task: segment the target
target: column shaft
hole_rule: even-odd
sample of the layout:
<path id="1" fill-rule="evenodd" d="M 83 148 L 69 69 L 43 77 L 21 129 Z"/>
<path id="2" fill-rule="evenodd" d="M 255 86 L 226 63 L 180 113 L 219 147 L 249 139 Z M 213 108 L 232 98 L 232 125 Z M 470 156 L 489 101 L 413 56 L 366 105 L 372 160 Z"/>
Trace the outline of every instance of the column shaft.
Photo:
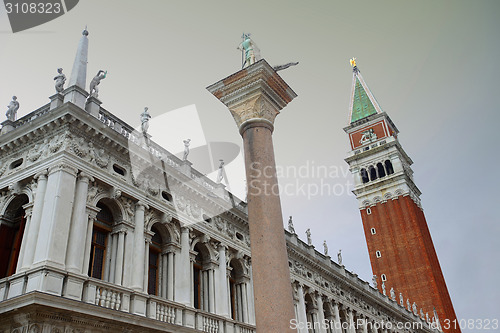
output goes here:
<path id="1" fill-rule="evenodd" d="M 321 296 L 319 293 L 317 296 L 318 313 L 318 317 L 317 319 L 319 323 L 319 327 L 318 332 L 321 333 L 326 333 L 326 330 L 324 326 L 325 321 L 323 305 L 323 301 Z"/>
<path id="2" fill-rule="evenodd" d="M 122 282 L 123 271 L 124 251 L 125 231 L 122 230 L 118 232 L 118 238 L 117 253 L 116 257 L 115 278 L 115 283 L 121 286 Z"/>
<path id="3" fill-rule="evenodd" d="M 175 262 L 176 266 L 175 273 L 175 301 L 187 305 L 191 305 L 191 281 L 192 281 L 190 256 L 189 253 L 189 229 L 185 227 L 181 227 L 181 250 L 179 255 Z"/>
<path id="4" fill-rule="evenodd" d="M 220 245 L 218 249 L 219 251 L 219 264 L 216 273 L 216 280 L 217 284 L 216 289 L 216 313 L 229 318 L 228 290 L 227 268 L 226 265 L 226 248 L 224 245 Z"/>
<path id="5" fill-rule="evenodd" d="M 134 220 L 135 218 L 134 240 L 134 244 L 132 268 L 132 282 L 131 288 L 137 291 L 143 291 L 144 287 L 144 259 L 145 249 L 144 226 L 144 217 L 145 205 L 139 202 L 136 205 Z"/>
<path id="6" fill-rule="evenodd" d="M 92 237 L 93 230 L 94 216 L 89 216 L 88 218 L 86 234 L 85 249 L 84 255 L 83 262 L 82 274 L 88 274 L 90 261 L 90 256 Z"/>
<path id="7" fill-rule="evenodd" d="M 298 333 L 308 333 L 307 326 L 307 317 L 303 287 L 299 284 L 297 289 L 298 299 L 298 316 L 297 321 L 299 325 Z"/>
<path id="8" fill-rule="evenodd" d="M 172 300 L 174 300 L 174 260 L 175 256 L 173 252 L 169 252 L 167 255 L 168 268 L 167 273 L 167 299 Z"/>

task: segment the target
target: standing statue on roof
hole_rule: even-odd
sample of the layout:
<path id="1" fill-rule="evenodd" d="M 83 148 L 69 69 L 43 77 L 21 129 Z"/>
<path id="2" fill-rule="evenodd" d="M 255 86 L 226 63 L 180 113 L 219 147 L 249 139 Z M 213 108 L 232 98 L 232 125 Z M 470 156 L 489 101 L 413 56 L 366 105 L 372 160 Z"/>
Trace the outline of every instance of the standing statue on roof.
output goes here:
<path id="1" fill-rule="evenodd" d="M 191 139 L 186 139 L 188 140 L 183 140 L 184 146 L 183 161 L 186 161 L 189 154 L 189 147 Z"/>
<path id="2" fill-rule="evenodd" d="M 308 228 L 305 233 L 306 233 L 307 241 L 308 245 L 312 245 L 312 243 L 311 232 L 309 228 Z"/>
<path id="3" fill-rule="evenodd" d="M 242 37 L 243 41 L 240 44 L 237 49 L 242 51 L 242 68 L 245 68 L 253 64 L 260 59 L 260 50 L 250 37 L 251 33 L 243 33 Z"/>
<path id="4" fill-rule="evenodd" d="M 373 275 L 372 278 L 373 287 L 377 289 L 378 285 L 377 280 L 377 276 L 375 275 Z"/>
<path id="5" fill-rule="evenodd" d="M 328 256 L 328 247 L 325 239 L 323 243 L 324 251 L 324 255 L 327 256 Z"/>
<path id="6" fill-rule="evenodd" d="M 97 98 L 98 96 L 98 86 L 100 83 L 102 79 L 106 78 L 107 72 L 108 71 L 99 70 L 96 76 L 91 80 L 89 90 L 90 88 L 90 96 L 93 97 Z"/>
<path id="7" fill-rule="evenodd" d="M 149 127 L 149 119 L 151 119 L 151 116 L 148 111 L 148 107 L 146 107 L 145 106 L 143 114 L 142 112 L 140 116 L 141 122 L 141 130 L 144 135 L 146 134 Z"/>
<path id="8" fill-rule="evenodd" d="M 66 77 L 65 74 L 62 73 L 63 69 L 62 68 L 58 68 L 57 71 L 58 73 L 59 74 L 54 77 L 55 83 L 55 88 L 57 93 L 61 93 L 64 89 L 64 85 L 66 81 Z"/>
<path id="9" fill-rule="evenodd" d="M 290 233 L 295 234 L 295 231 L 292 219 L 292 216 L 290 216 L 288 222 L 288 229 Z"/>
<path id="10" fill-rule="evenodd" d="M 394 302 L 396 299 L 396 295 L 393 287 L 391 287 L 390 292 L 391 298 Z"/>
<path id="11" fill-rule="evenodd" d="M 19 103 L 16 96 L 13 96 L 11 101 L 8 106 L 8 109 L 6 113 L 7 120 L 14 121 L 15 121 L 17 116 L 17 112 L 19 108 Z"/>
<path id="12" fill-rule="evenodd" d="M 341 267 L 342 265 L 342 256 L 341 251 L 342 251 L 340 248 L 337 255 L 338 259 L 338 263 Z"/>

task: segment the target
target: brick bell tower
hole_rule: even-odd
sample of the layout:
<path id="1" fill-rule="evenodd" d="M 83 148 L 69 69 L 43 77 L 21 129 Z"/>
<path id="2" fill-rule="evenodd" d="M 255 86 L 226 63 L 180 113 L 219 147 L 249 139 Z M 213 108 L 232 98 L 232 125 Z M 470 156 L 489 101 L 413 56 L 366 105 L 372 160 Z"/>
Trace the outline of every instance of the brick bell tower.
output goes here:
<path id="1" fill-rule="evenodd" d="M 411 167 L 413 162 L 406 153 L 398 140 L 398 130 L 387 114 L 383 112 L 367 86 L 353 58 L 351 62 L 353 69 L 353 79 L 350 103 L 350 125 L 343 129 L 349 136 L 351 149 L 346 160 L 354 177 L 355 187 L 353 191 L 358 200 L 373 273 L 377 278 L 378 289 L 397 301 L 401 305 L 431 322 L 438 323 L 445 332 L 460 332 L 459 327 L 455 328 L 456 317 L 426 221 L 419 197 L 421 193 L 415 184 Z"/>

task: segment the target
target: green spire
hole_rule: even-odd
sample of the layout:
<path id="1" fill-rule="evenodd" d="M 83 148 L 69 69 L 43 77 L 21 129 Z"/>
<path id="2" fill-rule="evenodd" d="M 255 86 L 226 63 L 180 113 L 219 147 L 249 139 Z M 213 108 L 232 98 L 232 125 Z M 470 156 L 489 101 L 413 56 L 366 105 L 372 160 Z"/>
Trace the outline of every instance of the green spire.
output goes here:
<path id="1" fill-rule="evenodd" d="M 378 113 L 383 112 L 367 86 L 362 77 L 356 65 L 353 68 L 353 84 L 351 97 L 350 114 L 350 123 L 352 123 L 369 116 Z"/>

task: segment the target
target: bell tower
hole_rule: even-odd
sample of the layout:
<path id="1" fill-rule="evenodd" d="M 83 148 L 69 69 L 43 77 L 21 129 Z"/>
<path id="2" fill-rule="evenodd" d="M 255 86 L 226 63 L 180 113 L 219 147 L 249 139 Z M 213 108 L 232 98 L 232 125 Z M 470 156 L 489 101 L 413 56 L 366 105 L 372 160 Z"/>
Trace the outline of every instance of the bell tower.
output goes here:
<path id="1" fill-rule="evenodd" d="M 366 84 L 353 58 L 351 62 L 353 69 L 353 76 L 349 118 L 350 124 L 343 129 L 349 136 L 351 150 L 345 160 L 349 165 L 354 178 L 355 187 L 353 191 L 358 200 L 373 273 L 377 279 L 379 290 L 394 298 L 402 305 L 419 316 L 427 316 L 440 325 L 445 332 L 460 332 L 459 326 L 455 327 L 456 317 L 427 224 L 420 200 L 420 191 L 415 183 L 411 166 L 413 162 L 404 150 L 398 139 L 398 130 L 388 115 L 381 108 Z"/>

